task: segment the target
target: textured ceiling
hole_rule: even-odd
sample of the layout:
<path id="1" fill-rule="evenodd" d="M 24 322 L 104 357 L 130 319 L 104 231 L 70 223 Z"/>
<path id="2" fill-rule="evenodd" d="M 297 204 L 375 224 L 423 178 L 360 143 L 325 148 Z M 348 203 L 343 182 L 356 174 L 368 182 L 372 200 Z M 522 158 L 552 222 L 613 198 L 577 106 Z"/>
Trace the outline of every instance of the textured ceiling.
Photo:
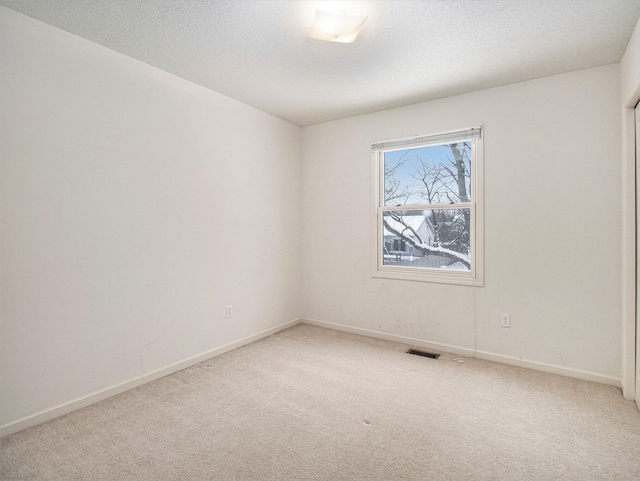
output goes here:
<path id="1" fill-rule="evenodd" d="M 324 1 L 102 0 L 0 0 L 0 4 L 209 88 L 301 126 L 561 73 L 619 62 L 640 14 L 640 0 L 514 0 Z M 307 36 L 316 8 L 370 16 L 355 44 L 340 44 L 311 40 Z"/>

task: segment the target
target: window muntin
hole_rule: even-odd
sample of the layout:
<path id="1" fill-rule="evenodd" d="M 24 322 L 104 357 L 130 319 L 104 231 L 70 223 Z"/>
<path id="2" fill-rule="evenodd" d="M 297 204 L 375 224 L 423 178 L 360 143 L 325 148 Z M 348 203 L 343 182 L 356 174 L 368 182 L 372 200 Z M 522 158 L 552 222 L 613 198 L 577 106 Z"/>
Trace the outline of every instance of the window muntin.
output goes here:
<path id="1" fill-rule="evenodd" d="M 463 284 L 482 285 L 482 240 L 481 183 L 481 127 L 468 130 L 382 143 L 373 145 L 375 165 L 376 193 L 375 265 L 372 269 L 373 276 Z"/>

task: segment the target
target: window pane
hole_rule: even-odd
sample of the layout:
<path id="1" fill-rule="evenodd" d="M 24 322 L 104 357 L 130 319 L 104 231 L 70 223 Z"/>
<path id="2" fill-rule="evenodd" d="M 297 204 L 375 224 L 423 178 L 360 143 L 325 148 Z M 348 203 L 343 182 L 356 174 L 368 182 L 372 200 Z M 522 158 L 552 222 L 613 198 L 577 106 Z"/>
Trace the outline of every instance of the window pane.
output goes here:
<path id="1" fill-rule="evenodd" d="M 383 265 L 389 265 L 424 268 L 448 269 L 469 271 L 471 266 L 470 243 L 470 209 L 445 209 L 441 210 L 425 210 L 387 211 L 383 212 Z"/>
<path id="2" fill-rule="evenodd" d="M 390 206 L 414 204 L 450 204 L 471 202 L 471 142 L 460 142 L 444 145 L 415 148 L 384 153 L 384 206 Z"/>

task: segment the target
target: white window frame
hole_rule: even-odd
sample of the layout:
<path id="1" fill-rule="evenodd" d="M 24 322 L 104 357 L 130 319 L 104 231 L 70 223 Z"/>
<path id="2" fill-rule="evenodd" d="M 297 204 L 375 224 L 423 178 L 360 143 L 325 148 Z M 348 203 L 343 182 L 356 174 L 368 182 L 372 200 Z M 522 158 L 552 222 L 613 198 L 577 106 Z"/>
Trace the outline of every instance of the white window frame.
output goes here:
<path id="1" fill-rule="evenodd" d="M 371 262 L 371 277 L 463 285 L 484 286 L 484 238 L 483 227 L 484 223 L 483 188 L 483 125 L 470 128 L 437 134 L 420 136 L 376 143 L 372 144 L 372 176 L 373 182 Z M 383 213 L 391 211 L 448 209 L 453 208 L 470 209 L 471 228 L 470 237 L 471 271 L 464 271 L 387 265 L 383 265 Z M 450 144 L 457 142 L 471 142 L 471 202 L 451 205 L 420 205 L 384 206 L 384 153 L 390 151 Z"/>

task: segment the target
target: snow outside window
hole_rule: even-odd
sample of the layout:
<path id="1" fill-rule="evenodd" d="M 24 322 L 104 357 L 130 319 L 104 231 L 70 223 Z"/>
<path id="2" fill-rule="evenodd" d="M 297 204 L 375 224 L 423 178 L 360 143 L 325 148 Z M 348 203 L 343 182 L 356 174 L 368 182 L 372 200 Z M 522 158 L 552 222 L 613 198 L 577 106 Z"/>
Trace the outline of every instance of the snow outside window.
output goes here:
<path id="1" fill-rule="evenodd" d="M 483 286 L 482 263 L 482 127 L 476 127 L 465 130 L 372 144 L 374 164 L 375 238 L 372 243 L 372 275 L 378 277 Z"/>

